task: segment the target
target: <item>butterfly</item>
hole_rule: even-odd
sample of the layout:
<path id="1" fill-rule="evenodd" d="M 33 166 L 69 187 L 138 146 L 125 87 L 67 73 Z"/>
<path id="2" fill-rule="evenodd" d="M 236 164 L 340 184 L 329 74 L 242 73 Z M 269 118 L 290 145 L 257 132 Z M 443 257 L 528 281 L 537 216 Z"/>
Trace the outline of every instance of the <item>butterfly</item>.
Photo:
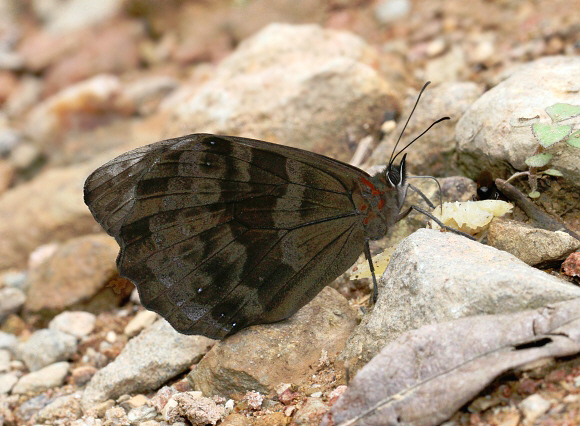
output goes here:
<path id="1" fill-rule="evenodd" d="M 348 269 L 364 251 L 370 260 L 369 241 L 385 237 L 394 224 L 412 210 L 401 212 L 407 189 L 406 154 L 396 166 L 393 155 L 385 170 L 373 176 L 351 165 L 308 151 L 241 137 L 206 134 L 193 134 L 151 144 L 123 154 L 100 167 L 87 178 L 84 189 L 84 199 L 94 217 L 120 246 L 117 264 L 120 274 L 135 283 L 143 306 L 160 314 L 179 332 L 221 339 L 251 325 L 276 322 L 288 318 L 317 295 L 324 287 Z"/>

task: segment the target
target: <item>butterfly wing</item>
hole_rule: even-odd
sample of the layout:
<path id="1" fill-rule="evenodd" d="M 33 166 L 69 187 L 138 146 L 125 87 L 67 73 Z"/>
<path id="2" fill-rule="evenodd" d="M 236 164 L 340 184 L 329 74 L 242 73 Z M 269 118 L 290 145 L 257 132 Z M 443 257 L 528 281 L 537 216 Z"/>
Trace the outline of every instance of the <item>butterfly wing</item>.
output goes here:
<path id="1" fill-rule="evenodd" d="M 201 134 L 195 134 L 157 143 L 125 153 L 94 171 L 85 183 L 85 201 L 98 222 L 117 240 L 121 248 L 117 261 L 120 274 L 136 283 L 144 307 L 162 314 L 179 332 L 222 338 L 248 325 L 278 321 L 290 316 L 310 300 L 326 285 L 351 266 L 363 250 L 364 226 L 351 198 L 360 177 L 369 177 L 363 171 L 336 160 L 301 150 L 249 139 Z"/>

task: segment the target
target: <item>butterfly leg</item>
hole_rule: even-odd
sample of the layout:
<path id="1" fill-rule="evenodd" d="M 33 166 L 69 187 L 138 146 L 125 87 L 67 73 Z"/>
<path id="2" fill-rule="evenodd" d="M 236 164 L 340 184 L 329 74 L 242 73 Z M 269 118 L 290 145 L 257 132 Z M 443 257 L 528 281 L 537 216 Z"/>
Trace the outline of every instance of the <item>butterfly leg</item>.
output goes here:
<path id="1" fill-rule="evenodd" d="M 435 206 L 424 193 L 414 186 L 410 184 L 408 184 L 409 188 L 416 192 L 418 195 L 422 197 L 422 198 L 427 204 L 432 210 L 433 208 L 434 210 Z"/>
<path id="2" fill-rule="evenodd" d="M 364 248 L 365 256 L 369 262 L 369 266 L 371 273 L 373 284 L 373 306 L 376 302 L 378 297 L 378 287 L 376 278 L 375 273 L 374 266 L 372 261 L 372 257 L 370 252 L 369 241 L 367 238 L 365 241 Z"/>
<path id="3" fill-rule="evenodd" d="M 433 215 L 429 212 L 415 205 L 411 205 L 409 210 L 413 209 L 423 214 L 431 219 L 441 227 L 441 228 L 453 233 L 460 235 L 475 241 L 476 238 L 468 234 L 453 228 L 446 225 Z M 405 212 L 405 216 L 409 212 Z"/>

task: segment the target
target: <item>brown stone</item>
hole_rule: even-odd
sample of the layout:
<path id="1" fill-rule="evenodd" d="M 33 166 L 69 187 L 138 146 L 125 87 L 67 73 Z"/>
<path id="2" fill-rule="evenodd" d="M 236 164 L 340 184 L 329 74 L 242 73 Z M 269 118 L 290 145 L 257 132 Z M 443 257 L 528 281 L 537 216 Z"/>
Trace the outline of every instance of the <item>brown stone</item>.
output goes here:
<path id="1" fill-rule="evenodd" d="M 133 287 L 128 280 L 118 278 L 115 262 L 118 250 L 118 246 L 114 239 L 104 234 L 95 234 L 72 239 L 60 245 L 53 256 L 39 266 L 30 271 L 30 285 L 25 306 L 25 312 L 40 314 L 43 319 L 47 319 L 66 309 L 80 309 L 96 313 L 103 310 L 108 310 L 118 306 L 121 301 L 130 294 Z"/>

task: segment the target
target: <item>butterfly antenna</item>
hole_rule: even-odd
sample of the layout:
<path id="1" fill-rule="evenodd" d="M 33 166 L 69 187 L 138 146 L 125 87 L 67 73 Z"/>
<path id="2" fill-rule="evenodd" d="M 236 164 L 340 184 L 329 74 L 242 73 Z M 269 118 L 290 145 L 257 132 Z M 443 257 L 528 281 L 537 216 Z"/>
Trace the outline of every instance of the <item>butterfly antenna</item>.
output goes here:
<path id="1" fill-rule="evenodd" d="M 428 80 L 422 88 L 419 94 L 412 110 L 409 116 L 408 117 L 406 122 L 393 149 L 389 162 L 389 167 L 391 166 L 394 160 L 393 156 L 394 156 L 397 147 L 413 114 L 416 108 L 423 93 L 427 87 L 431 82 L 429 81 Z"/>
<path id="2" fill-rule="evenodd" d="M 389 163 L 389 167 L 390 167 L 398 155 L 405 151 L 408 147 L 425 134 L 434 126 L 439 123 L 443 121 L 448 120 L 451 118 L 449 117 L 442 117 L 434 122 L 425 130 L 411 141 L 392 158 Z"/>

